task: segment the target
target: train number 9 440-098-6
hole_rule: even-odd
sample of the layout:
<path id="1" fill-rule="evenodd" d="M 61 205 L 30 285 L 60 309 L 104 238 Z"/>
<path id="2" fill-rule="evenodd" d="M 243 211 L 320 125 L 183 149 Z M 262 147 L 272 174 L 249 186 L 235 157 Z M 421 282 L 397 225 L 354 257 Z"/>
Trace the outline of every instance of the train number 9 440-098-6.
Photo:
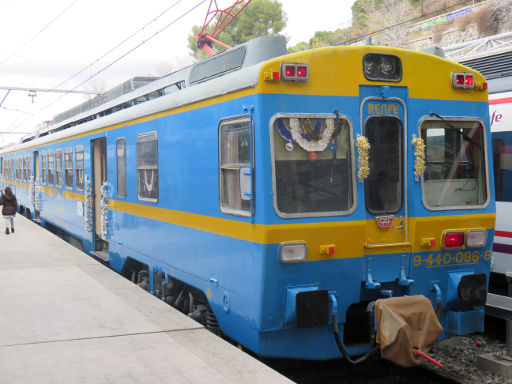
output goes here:
<path id="1" fill-rule="evenodd" d="M 417 254 L 413 256 L 413 266 L 418 267 L 422 266 L 428 268 L 475 264 L 476 264 L 484 260 L 488 262 L 491 258 L 491 250 L 487 250 L 483 253 L 477 250 L 473 251 L 465 251 L 438 253 L 432 253 L 427 255 L 423 254 L 424 255 Z"/>

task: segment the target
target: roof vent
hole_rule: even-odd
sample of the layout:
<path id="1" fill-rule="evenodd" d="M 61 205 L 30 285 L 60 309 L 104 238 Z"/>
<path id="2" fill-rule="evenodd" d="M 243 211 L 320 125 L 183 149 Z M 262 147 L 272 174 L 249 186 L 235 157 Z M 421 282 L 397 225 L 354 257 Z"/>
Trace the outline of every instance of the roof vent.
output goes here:
<path id="1" fill-rule="evenodd" d="M 246 54 L 246 46 L 240 46 L 211 57 L 197 64 L 192 68 L 189 79 L 189 84 L 198 83 L 234 70 L 241 68 Z"/>

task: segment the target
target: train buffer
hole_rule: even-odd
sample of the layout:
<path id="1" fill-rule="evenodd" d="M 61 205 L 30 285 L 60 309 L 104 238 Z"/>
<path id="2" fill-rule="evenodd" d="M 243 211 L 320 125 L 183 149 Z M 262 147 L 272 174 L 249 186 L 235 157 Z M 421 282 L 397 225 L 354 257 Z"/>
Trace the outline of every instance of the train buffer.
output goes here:
<path id="1" fill-rule="evenodd" d="M 0 249 L 0 355 L 0 383 L 142 383 L 291 383 L 291 381 L 210 332 L 202 326 L 85 254 L 24 217 L 17 215 L 15 221 L 16 233 L 8 235 L 2 234 Z"/>

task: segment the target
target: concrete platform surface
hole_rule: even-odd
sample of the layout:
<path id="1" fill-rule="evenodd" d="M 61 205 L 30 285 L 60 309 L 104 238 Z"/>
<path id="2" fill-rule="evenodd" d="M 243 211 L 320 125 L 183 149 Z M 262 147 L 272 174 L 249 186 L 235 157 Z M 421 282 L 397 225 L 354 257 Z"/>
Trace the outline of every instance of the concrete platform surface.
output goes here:
<path id="1" fill-rule="evenodd" d="M 208 331 L 200 325 L 49 232 L 18 214 L 15 219 L 15 234 L 6 235 L 3 226 L 0 227 L 0 384 L 19 383 L 171 383 L 175 384 L 214 383 L 293 383 L 286 378 Z"/>

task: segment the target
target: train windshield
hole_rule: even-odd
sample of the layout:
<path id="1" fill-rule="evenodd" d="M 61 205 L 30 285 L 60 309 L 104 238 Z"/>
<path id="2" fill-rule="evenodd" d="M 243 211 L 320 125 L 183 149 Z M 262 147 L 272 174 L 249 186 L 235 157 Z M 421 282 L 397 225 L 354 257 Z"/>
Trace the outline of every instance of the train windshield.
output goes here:
<path id="1" fill-rule="evenodd" d="M 421 126 L 421 132 L 426 148 L 426 164 L 423 187 L 424 200 L 427 206 L 434 209 L 448 207 L 463 208 L 486 204 L 488 197 L 488 189 L 485 156 L 485 145 L 484 128 L 481 122 L 472 120 L 428 120 L 423 122 Z"/>
<path id="2" fill-rule="evenodd" d="M 347 119 L 331 115 L 325 116 L 297 115 L 281 117 L 275 118 L 272 127 L 273 151 L 274 200 L 277 213 L 284 217 L 294 217 L 323 216 L 351 211 L 354 205 L 353 188 L 352 155 L 350 141 L 350 125 Z"/>

